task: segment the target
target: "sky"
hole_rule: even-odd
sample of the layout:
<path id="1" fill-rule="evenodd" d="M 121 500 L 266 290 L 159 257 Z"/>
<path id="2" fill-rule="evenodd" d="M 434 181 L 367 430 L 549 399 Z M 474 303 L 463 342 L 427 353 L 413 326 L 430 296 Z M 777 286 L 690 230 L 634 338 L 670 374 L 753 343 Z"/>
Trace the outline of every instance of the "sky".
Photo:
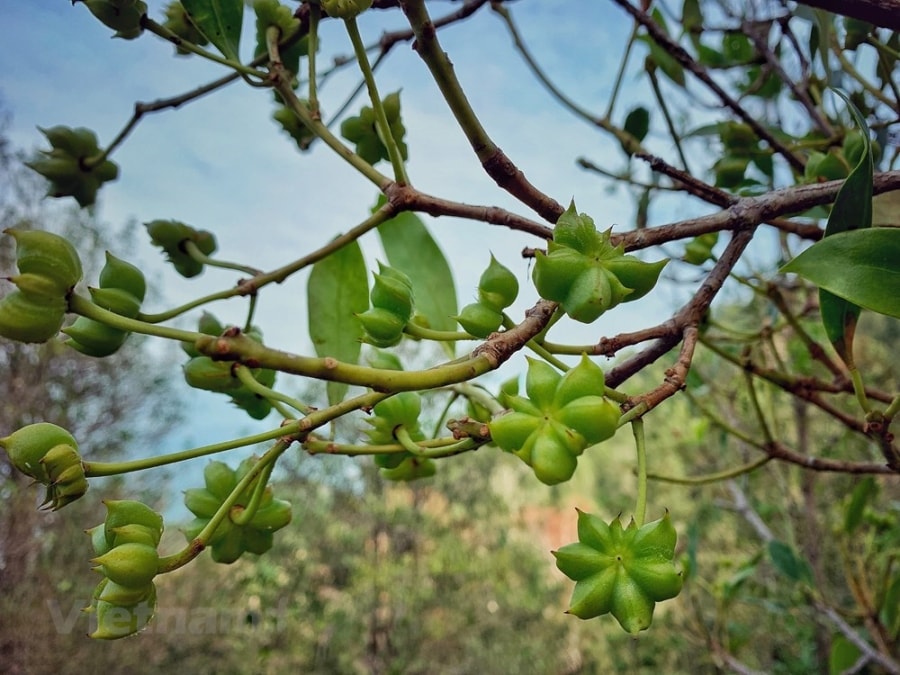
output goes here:
<path id="1" fill-rule="evenodd" d="M 315 249 L 365 218 L 377 195 L 371 184 L 320 143 L 303 155 L 272 119 L 272 93 L 238 83 L 177 109 L 146 116 L 113 158 L 120 166 L 120 179 L 103 187 L 97 209 L 100 219 L 116 226 L 131 220 L 177 219 L 217 235 L 220 257 L 265 269 L 276 267 Z M 86 126 L 96 131 L 102 145 L 109 142 L 129 119 L 134 103 L 179 94 L 224 74 L 223 68 L 194 57 L 176 57 L 172 46 L 149 33 L 134 41 L 118 40 L 81 5 L 72 6 L 68 0 L 0 1 L 0 98 L 13 117 L 7 133 L 14 146 L 30 151 L 45 145 L 37 126 Z M 574 199 L 579 210 L 590 214 L 602 230 L 612 225 L 632 228 L 633 199 L 622 191 L 610 194 L 605 183 L 577 166 L 574 158 L 584 156 L 614 172 L 626 164 L 618 145 L 552 100 L 526 67 L 499 18 L 487 7 L 462 24 L 440 31 L 440 39 L 475 110 L 489 134 L 535 185 L 564 204 Z M 398 45 L 376 74 L 381 95 L 400 89 L 410 155 L 408 170 L 413 185 L 429 193 L 474 204 L 499 206 L 537 218 L 491 182 L 480 167 L 420 58 L 406 45 Z M 603 113 L 630 25 L 623 12 L 610 3 L 593 0 L 521 0 L 508 5 L 526 42 L 555 83 L 584 107 Z M 511 315 L 518 316 L 537 299 L 521 249 L 542 243 L 526 235 L 479 223 L 423 217 L 454 268 L 460 306 L 473 301 L 478 277 L 489 261 L 489 251 L 517 274 L 522 291 Z M 313 352 L 306 334 L 305 278 L 305 273 L 276 288 L 264 289 L 257 316 L 270 346 L 305 354 Z M 234 285 L 235 273 L 210 269 L 196 279 L 184 280 L 167 267 L 160 253 L 145 240 L 138 248 L 112 252 L 141 264 L 151 277 L 162 279 L 162 302 L 144 311 L 155 311 Z M 567 325 L 564 339 L 578 343 L 656 323 L 677 306 L 678 292 L 667 289 L 621 308 L 591 327 Z M 228 432 L 247 433 L 271 428 L 275 416 L 261 423 L 233 414 L 223 397 L 204 396 L 197 410 L 206 410 L 172 438 L 173 445 L 222 441 Z M 348 67 L 329 80 L 320 93 L 324 113 L 337 109 L 359 80 L 359 72 Z M 383 31 L 405 27 L 403 14 L 395 11 L 369 11 L 359 21 L 365 42 L 375 42 Z M 320 64 L 351 51 L 343 27 L 333 20 L 322 26 Z M 620 117 L 650 94 L 638 78 L 642 54 L 626 73 Z M 241 323 L 245 309 L 240 300 L 208 307 L 225 322 Z M 374 233 L 361 241 L 370 270 L 383 255 Z M 651 212 L 651 225 L 693 215 L 676 209 Z M 255 30 L 249 13 L 244 22 L 244 57 L 248 59 Z M 459 7 L 457 2 L 429 2 L 433 18 Z M 150 16 L 161 20 L 164 3 L 149 0 Z M 198 312 L 176 323 L 193 328 Z M 672 151 L 663 141 L 659 152 Z M 503 370 L 503 380 L 516 371 Z"/>

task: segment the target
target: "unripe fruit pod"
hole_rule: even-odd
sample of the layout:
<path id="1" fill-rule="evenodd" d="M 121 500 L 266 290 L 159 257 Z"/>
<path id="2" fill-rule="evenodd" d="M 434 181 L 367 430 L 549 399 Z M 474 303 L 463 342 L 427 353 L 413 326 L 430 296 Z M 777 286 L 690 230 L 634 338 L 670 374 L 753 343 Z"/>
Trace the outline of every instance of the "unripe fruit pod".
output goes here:
<path id="1" fill-rule="evenodd" d="M 65 311 L 66 305 L 64 295 L 61 295 L 58 285 L 51 279 L 42 275 L 31 273 L 23 273 L 9 278 L 17 287 L 20 292 L 30 300 L 43 305 L 53 310 L 60 308 Z"/>
<path id="2" fill-rule="evenodd" d="M 189 240 L 194 242 L 200 251 L 206 255 L 212 254 L 216 248 L 216 241 L 212 234 L 206 231 L 197 230 L 181 222 L 168 220 L 156 220 L 144 224 L 153 244 L 162 248 L 168 259 L 173 265 L 178 273 L 187 278 L 199 275 L 203 270 L 203 264 L 193 259 L 184 249 L 185 242 Z"/>
<path id="3" fill-rule="evenodd" d="M 529 437 L 538 430 L 542 423 L 542 418 L 518 412 L 512 412 L 495 417 L 488 425 L 493 442 L 503 450 L 513 452 L 521 449 Z"/>
<path id="4" fill-rule="evenodd" d="M 574 280 L 567 295 L 560 304 L 567 314 L 572 318 L 583 323 L 591 323 L 606 311 L 619 304 L 626 295 L 628 291 L 617 277 L 600 265 L 591 265 Z"/>
<path id="5" fill-rule="evenodd" d="M 156 533 L 153 529 L 143 525 L 133 523 L 124 525 L 112 529 L 113 539 L 111 548 L 130 543 L 140 544 L 156 548 L 158 541 L 156 537 Z"/>
<path id="6" fill-rule="evenodd" d="M 63 237 L 46 231 L 13 229 L 3 230 L 15 238 L 17 265 L 20 272 L 42 276 L 55 283 L 60 292 L 60 296 L 64 296 L 82 277 L 83 272 L 81 262 L 77 252 L 72 245 Z"/>
<path id="7" fill-rule="evenodd" d="M 64 322 L 66 305 L 64 300 L 56 301 L 28 296 L 18 289 L 0 299 L 0 336 L 13 340 L 26 343 L 44 343 L 58 333 Z"/>
<path id="8" fill-rule="evenodd" d="M 189 386 L 203 390 L 224 393 L 230 393 L 240 390 L 243 386 L 239 379 L 232 375 L 232 368 L 229 362 L 214 361 L 208 356 L 197 356 L 190 360 L 184 367 L 184 377 Z"/>
<path id="9" fill-rule="evenodd" d="M 274 541 L 274 531 L 249 528 L 243 530 L 242 543 L 244 551 L 258 555 L 262 555 L 272 548 Z"/>
<path id="10" fill-rule="evenodd" d="M 400 119 L 400 92 L 398 91 L 387 95 L 382 100 L 382 106 L 389 123 Z"/>
<path id="11" fill-rule="evenodd" d="M 537 479 L 548 485 L 554 485 L 569 480 L 572 476 L 577 466 L 577 460 L 557 435 L 551 425 L 546 425 L 538 432 L 531 450 L 531 465 Z"/>
<path id="12" fill-rule="evenodd" d="M 151 583 L 141 587 L 130 587 L 115 583 L 107 578 L 105 578 L 106 583 L 99 595 L 98 600 L 104 602 L 120 607 L 131 607 L 147 600 L 152 592 L 153 587 Z"/>
<path id="13" fill-rule="evenodd" d="M 485 338 L 498 329 L 502 322 L 503 318 L 500 312 L 482 303 L 473 303 L 464 307 L 455 319 L 463 328 L 467 332 L 476 337 Z"/>
<path id="14" fill-rule="evenodd" d="M 578 581 L 590 577 L 611 564 L 610 558 L 591 546 L 579 542 L 567 545 L 552 553 L 556 559 L 556 565 L 563 574 L 574 581 Z"/>
<path id="15" fill-rule="evenodd" d="M 320 4 L 327 14 L 333 18 L 348 19 L 354 18 L 372 6 L 372 0 L 320 0 Z"/>
<path id="16" fill-rule="evenodd" d="M 630 302 L 643 297 L 653 289 L 657 283 L 662 270 L 669 261 L 665 259 L 654 263 L 647 263 L 632 255 L 625 255 L 603 261 L 603 266 L 616 277 L 623 286 L 631 291 L 621 298 L 620 302 Z"/>
<path id="17" fill-rule="evenodd" d="M 409 321 L 413 308 L 413 299 L 410 287 L 401 280 L 393 276 L 375 273 L 373 286 L 371 293 L 371 303 L 374 308 L 387 310 L 401 319 L 405 323 Z"/>
<path id="18" fill-rule="evenodd" d="M 125 605 L 121 606 L 97 599 L 93 602 L 91 609 L 96 616 L 97 624 L 96 630 L 88 636 L 94 639 L 119 639 L 136 633 L 145 627 L 153 616 L 156 607 L 157 597 L 155 584 L 151 583 L 146 598 L 134 605 Z"/>
<path id="19" fill-rule="evenodd" d="M 124 525 L 137 524 L 147 527 L 154 535 L 157 546 L 163 531 L 163 519 L 161 515 L 143 503 L 132 500 L 103 500 L 107 510 L 107 514 L 104 524 L 106 541 L 111 546 L 114 541 L 115 529 Z"/>
<path id="20" fill-rule="evenodd" d="M 556 413 L 554 417 L 561 423 L 582 435 L 590 445 L 602 442 L 612 437 L 616 432 L 621 414 L 620 408 L 606 398 L 598 396 L 586 396 L 574 400 L 570 402 Z"/>
<path id="21" fill-rule="evenodd" d="M 264 508 L 260 508 L 250 520 L 248 526 L 252 529 L 274 531 L 286 526 L 292 519 L 292 506 L 290 502 L 279 499 L 274 499 L 271 503 Z"/>
<path id="22" fill-rule="evenodd" d="M 518 281 L 513 273 L 507 268 L 498 262 L 492 254 L 489 265 L 480 277 L 478 288 L 479 299 L 481 303 L 499 312 L 513 303 L 518 295 L 519 289 Z"/>
<path id="23" fill-rule="evenodd" d="M 646 595 L 638 584 L 631 577 L 624 575 L 620 575 L 613 590 L 611 605 L 611 611 L 625 631 L 636 636 L 640 631 L 647 629 L 652 621 L 654 602 Z"/>
<path id="24" fill-rule="evenodd" d="M 84 531 L 90 538 L 93 551 L 95 556 L 99 556 L 104 554 L 110 550 L 111 545 L 106 542 L 105 527 L 102 523 L 94 527 Z"/>
<path id="25" fill-rule="evenodd" d="M 407 321 L 401 317 L 386 309 L 376 307 L 356 315 L 368 336 L 372 338 L 377 346 L 381 347 L 392 346 L 398 343 L 402 337 L 402 333 Z"/>
<path id="26" fill-rule="evenodd" d="M 54 149 L 62 150 L 66 154 L 78 160 L 91 154 L 95 154 L 98 149 L 98 141 L 94 132 L 86 128 L 72 128 L 59 125 L 49 128 L 38 128 Z"/>
<path id="27" fill-rule="evenodd" d="M 139 301 L 143 301 L 146 293 L 146 282 L 143 272 L 134 265 L 116 257 L 108 251 L 105 253 L 106 262 L 99 276 L 99 283 L 101 288 L 118 289 L 128 292 Z"/>
<path id="28" fill-rule="evenodd" d="M 26 163 L 28 167 L 53 183 L 75 185 L 82 180 L 81 171 L 76 157 L 68 156 L 57 156 L 53 153 L 45 153 Z"/>
<path id="29" fill-rule="evenodd" d="M 587 258 L 574 249 L 563 247 L 554 248 L 548 255 L 538 250 L 536 255 L 532 278 L 538 292 L 542 298 L 556 302 L 561 302 L 566 298 L 573 283 L 590 265 Z"/>
<path id="30" fill-rule="evenodd" d="M 552 406 L 556 391 L 563 376 L 552 366 L 545 361 L 526 357 L 528 362 L 528 368 L 525 382 L 526 392 L 529 400 L 541 411 L 549 410 Z"/>
<path id="31" fill-rule="evenodd" d="M 399 465 L 393 468 L 382 468 L 379 472 L 383 479 L 396 481 L 409 481 L 433 476 L 436 472 L 436 465 L 433 459 L 409 456 L 402 461 Z"/>
<path id="32" fill-rule="evenodd" d="M 221 502 L 227 498 L 236 486 L 237 480 L 234 470 L 222 461 L 211 461 L 204 468 L 204 478 L 206 489 Z"/>
<path id="33" fill-rule="evenodd" d="M 73 436 L 66 430 L 52 423 L 42 422 L 29 425 L 18 430 L 6 437 L 0 439 L 0 446 L 5 449 L 11 462 L 18 470 L 40 482 L 46 484 L 50 481 L 46 468 L 41 461 L 50 449 L 59 445 L 66 445 L 76 449 L 78 445 Z"/>
<path id="34" fill-rule="evenodd" d="M 650 599 L 656 602 L 660 602 L 677 596 L 683 587 L 683 573 L 676 570 L 671 560 L 660 560 L 656 562 L 642 561 L 640 565 L 634 565 L 628 570 L 628 574 Z"/>
<path id="35" fill-rule="evenodd" d="M 155 547 L 137 543 L 127 543 L 115 547 L 103 555 L 91 560 L 98 565 L 96 569 L 113 582 L 129 588 L 139 588 L 144 587 L 150 583 L 156 575 L 158 570 L 159 556 Z"/>
<path id="36" fill-rule="evenodd" d="M 104 357 L 115 353 L 124 343 L 129 333 L 85 317 L 79 317 L 73 324 L 61 330 L 72 339 L 65 341 L 69 346 L 86 355 L 96 357 Z"/>
<path id="37" fill-rule="evenodd" d="M 140 311 L 141 303 L 137 298 L 127 291 L 115 288 L 89 288 L 92 300 L 95 304 L 102 308 L 128 318 L 136 318 Z"/>
<path id="38" fill-rule="evenodd" d="M 114 37 L 126 39 L 133 39 L 139 37 L 142 32 L 141 19 L 147 12 L 147 4 L 140 0 L 82 0 L 94 16 L 108 27 L 116 31 Z"/>
<path id="39" fill-rule="evenodd" d="M 272 404 L 268 399 L 252 393 L 245 392 L 245 390 L 240 390 L 232 394 L 232 402 L 247 413 L 250 417 L 257 420 L 261 420 L 267 417 L 270 413 L 272 409 Z"/>
<path id="40" fill-rule="evenodd" d="M 589 395 L 602 396 L 605 390 L 605 378 L 602 368 L 583 353 L 578 364 L 563 375 L 559 383 L 554 397 L 553 406 L 559 410 L 576 399 Z"/>
<path id="41" fill-rule="evenodd" d="M 204 518 L 209 519 L 217 512 L 223 501 L 207 489 L 201 488 L 192 488 L 184 491 L 184 502 L 189 511 L 199 518 Z"/>
<path id="42" fill-rule="evenodd" d="M 224 537 L 215 544 L 211 545 L 211 557 L 216 562 L 224 564 L 230 564 L 238 560 L 245 551 L 243 540 L 243 533 L 241 528 L 234 527 L 227 531 Z"/>

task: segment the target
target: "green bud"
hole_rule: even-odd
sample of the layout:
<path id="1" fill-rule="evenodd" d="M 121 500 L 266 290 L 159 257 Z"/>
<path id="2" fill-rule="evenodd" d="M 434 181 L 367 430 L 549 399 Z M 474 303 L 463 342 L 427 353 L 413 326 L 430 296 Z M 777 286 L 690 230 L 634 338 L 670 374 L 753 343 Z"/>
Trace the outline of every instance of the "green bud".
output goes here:
<path id="1" fill-rule="evenodd" d="M 98 599 L 94 600 L 90 609 L 96 618 L 97 625 L 96 630 L 88 636 L 94 639 L 117 639 L 137 633 L 147 625 L 154 614 L 157 600 L 155 584 L 150 583 L 145 599 L 134 605 L 118 605 Z"/>
<path id="2" fill-rule="evenodd" d="M 130 333 L 112 327 L 94 320 L 81 316 L 71 325 L 61 330 L 71 339 L 64 341 L 67 345 L 86 355 L 94 357 L 104 357 L 115 353 L 124 343 Z"/>
<path id="3" fill-rule="evenodd" d="M 209 256 L 216 250 L 217 245 L 214 237 L 209 231 L 197 230 L 179 221 L 156 220 L 144 224 L 153 244 L 161 248 L 178 273 L 187 278 L 199 275 L 203 270 L 203 264 L 195 260 L 184 250 L 185 241 L 192 241 L 204 255 Z"/>
<path id="4" fill-rule="evenodd" d="M 132 500 L 103 500 L 107 510 L 107 514 L 104 524 L 104 531 L 107 544 L 111 547 L 115 540 L 115 530 L 123 526 L 135 524 L 144 526 L 152 532 L 155 539 L 155 546 L 159 543 L 163 530 L 163 519 L 161 515 L 143 503 Z"/>
<path id="5" fill-rule="evenodd" d="M 82 277 L 82 265 L 77 252 L 69 241 L 58 235 L 46 231 L 14 229 L 10 228 L 3 231 L 16 239 L 16 255 L 18 270 L 24 274 L 32 274 L 43 277 L 56 286 L 60 297 L 65 296 Z"/>
<path id="6" fill-rule="evenodd" d="M 371 293 L 371 303 L 374 308 L 387 310 L 401 319 L 404 323 L 408 322 L 412 314 L 413 306 L 413 298 L 410 285 L 394 275 L 375 274 L 373 286 Z"/>
<path id="7" fill-rule="evenodd" d="M 0 446 L 5 449 L 11 462 L 18 470 L 39 482 L 47 484 L 51 481 L 44 465 L 41 461 L 52 448 L 59 445 L 65 445 L 77 449 L 78 445 L 73 436 L 66 430 L 52 423 L 41 422 L 26 426 L 14 432 L 8 436 L 0 439 Z"/>
<path id="8" fill-rule="evenodd" d="M 101 289 L 117 289 L 125 291 L 135 297 L 139 302 L 143 301 L 146 293 L 146 282 L 143 272 L 132 264 L 118 258 L 107 251 L 105 254 L 106 262 L 99 275 L 99 284 Z"/>
<path id="9" fill-rule="evenodd" d="M 366 337 L 370 339 L 375 346 L 382 347 L 387 347 L 395 345 L 401 340 L 403 331 L 407 321 L 396 314 L 386 309 L 376 307 L 356 315 L 366 333 Z"/>
<path id="10" fill-rule="evenodd" d="M 545 361 L 526 357 L 528 362 L 528 369 L 525 382 L 526 392 L 531 402 L 540 410 L 547 411 L 551 409 L 556 391 L 563 376 L 556 369 Z"/>
<path id="11" fill-rule="evenodd" d="M 108 27 L 116 31 L 114 37 L 126 39 L 133 39 L 139 37 L 143 30 L 140 22 L 147 12 L 147 4 L 140 0 L 81 0 L 88 8 L 95 17 Z"/>
<path id="12" fill-rule="evenodd" d="M 372 0 L 320 0 L 320 4 L 327 14 L 334 18 L 347 19 L 354 18 L 372 6 Z"/>
<path id="13" fill-rule="evenodd" d="M 113 582 L 128 588 L 137 588 L 146 587 L 157 574 L 159 556 L 155 547 L 137 543 L 126 543 L 114 547 L 104 554 L 91 560 L 97 565 L 96 569 Z"/>
<path id="14" fill-rule="evenodd" d="M 518 281 L 513 273 L 507 268 L 501 264 L 492 256 L 488 267 L 482 274 L 479 281 L 478 289 L 479 299 L 482 304 L 498 312 L 511 305 L 518 295 L 519 287 Z"/>
<path id="15" fill-rule="evenodd" d="M 0 336 L 20 342 L 29 343 L 41 343 L 47 341 L 59 332 L 65 317 L 66 305 L 64 300 L 36 297 L 31 294 L 27 295 L 18 289 L 0 299 Z"/>
<path id="16" fill-rule="evenodd" d="M 204 478 L 206 489 L 219 500 L 220 503 L 226 499 L 232 492 L 236 486 L 238 480 L 233 469 L 223 462 L 219 461 L 211 461 L 204 467 Z"/>
<path id="17" fill-rule="evenodd" d="M 462 326 L 465 331 L 476 337 L 485 338 L 498 329 L 502 322 L 503 318 L 500 312 L 482 303 L 475 303 L 467 305 L 463 308 L 458 316 L 454 317 L 458 323 Z"/>

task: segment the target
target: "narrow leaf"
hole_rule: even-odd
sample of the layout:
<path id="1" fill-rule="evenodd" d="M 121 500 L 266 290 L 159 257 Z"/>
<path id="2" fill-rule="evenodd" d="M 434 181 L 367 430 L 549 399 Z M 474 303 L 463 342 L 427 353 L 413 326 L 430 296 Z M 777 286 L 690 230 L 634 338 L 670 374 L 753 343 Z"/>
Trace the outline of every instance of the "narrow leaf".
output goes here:
<path id="1" fill-rule="evenodd" d="M 856 309 L 857 315 L 860 307 L 883 314 L 900 318 L 900 228 L 870 228 L 845 232 L 823 239 L 806 250 L 784 266 L 781 271 L 795 273 L 807 279 L 829 294 L 837 297 L 838 302 Z"/>
<path id="2" fill-rule="evenodd" d="M 409 212 L 404 212 L 377 227 L 389 265 L 407 274 L 412 282 L 415 302 L 415 311 L 426 319 L 431 329 L 450 331 L 457 329 L 453 318 L 457 313 L 457 298 L 451 269 L 438 245 L 418 216 Z"/>
<path id="3" fill-rule="evenodd" d="M 362 327 L 355 315 L 368 309 L 368 289 L 366 265 L 358 242 L 351 242 L 314 265 L 307 284 L 309 333 L 317 355 L 321 357 L 329 356 L 341 361 L 354 364 L 358 362 L 363 334 Z M 329 403 L 334 404 L 341 401 L 346 394 L 349 385 L 330 381 L 327 385 Z"/>
<path id="4" fill-rule="evenodd" d="M 182 0 L 182 5 L 193 23 L 207 39 L 221 51 L 225 57 L 235 61 L 239 61 L 239 46 L 244 9 L 243 0 Z"/>
<path id="5" fill-rule="evenodd" d="M 873 477 L 868 476 L 856 485 L 844 510 L 844 529 L 847 534 L 852 534 L 860 524 L 868 501 L 874 496 L 877 490 L 877 485 Z"/>

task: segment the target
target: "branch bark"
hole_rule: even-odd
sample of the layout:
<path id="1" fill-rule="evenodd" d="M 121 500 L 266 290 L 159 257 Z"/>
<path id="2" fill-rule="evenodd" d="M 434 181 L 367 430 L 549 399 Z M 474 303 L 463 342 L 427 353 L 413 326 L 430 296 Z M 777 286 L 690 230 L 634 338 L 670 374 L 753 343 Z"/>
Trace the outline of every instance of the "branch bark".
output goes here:
<path id="1" fill-rule="evenodd" d="M 824 10 L 832 13 L 873 23 L 877 26 L 888 28 L 895 31 L 900 31 L 900 0 L 796 0 L 800 4 Z"/>

